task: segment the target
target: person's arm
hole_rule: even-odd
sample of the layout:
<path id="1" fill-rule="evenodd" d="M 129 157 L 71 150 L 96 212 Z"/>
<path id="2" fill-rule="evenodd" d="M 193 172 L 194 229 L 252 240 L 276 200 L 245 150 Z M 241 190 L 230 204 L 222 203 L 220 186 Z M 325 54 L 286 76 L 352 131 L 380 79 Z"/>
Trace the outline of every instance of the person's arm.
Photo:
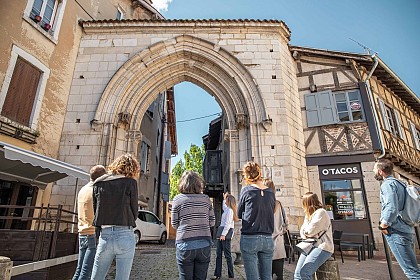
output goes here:
<path id="1" fill-rule="evenodd" d="M 178 208 L 177 197 L 175 197 L 172 203 L 171 216 L 171 224 L 174 229 L 177 229 L 179 225 L 179 215 Z"/>
<path id="2" fill-rule="evenodd" d="M 244 192 L 242 188 L 240 195 L 240 196 L 237 207 L 237 214 L 240 220 L 241 218 L 242 220 L 242 216 L 245 209 L 243 208 L 245 208 L 244 197 L 244 195 L 245 197 Z"/>
<path id="3" fill-rule="evenodd" d="M 320 210 L 317 210 L 312 216 L 306 227 L 303 228 L 303 234 L 307 237 L 317 237 L 317 235 L 321 233 L 326 230 L 327 230 L 327 227 L 329 219 L 328 214 L 324 215 L 324 211 Z"/>
<path id="4" fill-rule="evenodd" d="M 94 183 L 93 187 L 92 196 L 92 201 L 94 213 L 96 216 L 97 203 L 97 199 L 96 195 L 97 191 L 97 187 Z"/>
<path id="5" fill-rule="evenodd" d="M 215 216 L 213 207 L 211 202 L 209 198 L 209 206 L 210 204 L 209 210 L 209 214 L 208 212 L 209 218 L 209 225 L 210 227 L 214 227 L 215 223 Z"/>
<path id="6" fill-rule="evenodd" d="M 133 180 L 134 181 L 131 188 L 130 206 L 134 218 L 134 222 L 137 218 L 138 214 L 138 190 L 137 181 Z"/>
<path id="7" fill-rule="evenodd" d="M 381 192 L 380 190 L 382 208 L 381 209 L 381 213 L 380 224 L 381 228 L 386 228 L 392 225 L 396 220 L 399 212 L 398 205 L 398 198 L 396 189 L 394 184 L 390 183 L 383 183 L 381 187 Z M 383 232 L 386 233 L 388 232 Z"/>

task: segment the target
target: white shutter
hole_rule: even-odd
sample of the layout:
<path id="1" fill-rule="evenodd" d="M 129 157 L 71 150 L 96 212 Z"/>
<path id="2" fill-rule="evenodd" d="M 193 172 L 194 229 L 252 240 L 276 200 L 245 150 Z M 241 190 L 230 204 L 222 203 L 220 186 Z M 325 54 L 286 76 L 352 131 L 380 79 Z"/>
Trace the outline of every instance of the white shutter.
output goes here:
<path id="1" fill-rule="evenodd" d="M 415 144 L 416 149 L 420 150 L 420 145 L 419 140 L 417 136 L 417 130 L 414 124 L 410 120 L 410 126 L 413 138 L 414 146 Z"/>
<path id="2" fill-rule="evenodd" d="M 401 125 L 401 121 L 400 120 L 398 111 L 395 109 L 393 109 L 393 112 L 396 120 L 396 124 L 399 134 L 400 137 L 403 141 L 405 138 L 403 132 L 404 131 Z"/>
<path id="3" fill-rule="evenodd" d="M 382 117 L 382 121 L 384 129 L 390 131 L 390 127 L 386 113 L 384 101 L 379 98 L 377 98 L 377 99 L 380 109 Z"/>

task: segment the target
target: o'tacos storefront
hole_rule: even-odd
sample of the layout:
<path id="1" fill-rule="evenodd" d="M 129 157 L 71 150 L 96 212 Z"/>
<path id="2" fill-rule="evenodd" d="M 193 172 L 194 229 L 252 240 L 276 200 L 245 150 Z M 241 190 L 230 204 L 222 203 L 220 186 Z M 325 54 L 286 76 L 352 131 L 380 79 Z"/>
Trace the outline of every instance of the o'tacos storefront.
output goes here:
<path id="1" fill-rule="evenodd" d="M 352 163 L 348 164 L 324 165 L 318 166 L 321 189 L 322 201 L 331 219 L 334 230 L 341 230 L 345 232 L 352 232 L 365 233 L 372 236 L 371 224 L 369 210 L 361 166 L 360 163 Z"/>

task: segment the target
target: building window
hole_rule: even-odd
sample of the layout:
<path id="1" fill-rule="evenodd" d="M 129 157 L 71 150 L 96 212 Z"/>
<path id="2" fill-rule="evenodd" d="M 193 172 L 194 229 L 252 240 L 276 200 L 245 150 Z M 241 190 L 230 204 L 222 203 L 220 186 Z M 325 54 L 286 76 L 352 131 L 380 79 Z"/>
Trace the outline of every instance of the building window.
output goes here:
<path id="1" fill-rule="evenodd" d="M 145 173 L 149 173 L 150 171 L 150 156 L 151 152 L 150 147 L 146 142 L 142 141 L 141 154 L 140 166 L 142 171 Z"/>
<path id="2" fill-rule="evenodd" d="M 119 7 L 117 9 L 117 13 L 116 18 L 117 20 L 121 20 L 124 19 L 124 14 L 123 10 Z"/>
<path id="3" fill-rule="evenodd" d="M 5 101 L 2 108 L 1 115 L 2 115 L 12 120 L 29 127 L 32 110 L 38 86 L 42 72 L 38 69 L 20 57 L 18 57 L 7 93 Z"/>
<path id="4" fill-rule="evenodd" d="M 360 179 L 346 179 L 342 180 L 325 180 L 321 181 L 324 201 L 325 206 L 331 218 L 335 220 L 349 220 L 366 219 L 367 217 L 363 192 Z"/>
<path id="5" fill-rule="evenodd" d="M 414 145 L 417 150 L 420 150 L 420 132 L 415 125 L 415 124 L 410 121 L 410 126 L 413 139 Z"/>
<path id="6" fill-rule="evenodd" d="M 363 115 L 360 95 L 358 91 L 352 91 L 350 92 L 346 92 L 334 93 L 338 117 L 339 122 L 347 122 L 352 121 L 363 120 Z"/>
<path id="7" fill-rule="evenodd" d="M 36 15 L 41 17 L 41 26 L 45 26 L 45 24 L 50 24 L 51 26 L 53 25 L 53 21 L 57 11 L 58 1 L 54 0 L 35 0 L 32 7 L 30 14 L 30 18 L 35 19 Z"/>
<path id="8" fill-rule="evenodd" d="M 307 94 L 304 96 L 305 102 L 307 121 L 308 127 L 312 127 L 317 126 L 347 122 L 362 121 L 364 120 L 363 108 L 359 90 L 351 90 L 353 91 L 335 92 L 327 91 Z"/>
<path id="9" fill-rule="evenodd" d="M 402 129 L 401 123 L 398 111 L 396 109 L 392 108 L 384 103 L 381 99 L 378 98 L 378 102 L 382 116 L 383 126 L 386 130 L 390 132 L 394 135 L 402 139 L 404 139 L 404 135 Z"/>
<path id="10" fill-rule="evenodd" d="M 58 39 L 58 32 L 60 28 L 62 20 L 64 14 L 64 10 L 67 0 L 29 0 L 26 8 L 24 18 L 29 19 L 32 23 L 35 22 L 35 24 L 39 26 L 56 40 Z"/>
<path id="11" fill-rule="evenodd" d="M 49 76 L 50 70 L 37 59 L 16 46 L 13 46 L 9 65 L 0 95 L 0 109 L 1 115 L 15 122 L 30 128 L 36 129 L 39 114 L 46 85 L 47 80 Z"/>

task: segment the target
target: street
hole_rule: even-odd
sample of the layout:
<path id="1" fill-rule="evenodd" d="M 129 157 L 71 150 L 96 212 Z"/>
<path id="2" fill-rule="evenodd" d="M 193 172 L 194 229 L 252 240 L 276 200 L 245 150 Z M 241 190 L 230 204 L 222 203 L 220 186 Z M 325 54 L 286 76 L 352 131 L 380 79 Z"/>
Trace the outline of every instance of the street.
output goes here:
<path id="1" fill-rule="evenodd" d="M 137 247 L 132 269 L 130 279 L 135 280 L 139 279 L 158 280 L 173 280 L 178 279 L 178 271 L 176 263 L 174 240 L 168 240 L 164 246 L 153 242 L 147 243 L 143 242 Z M 216 251 L 215 244 L 212 247 L 212 255 L 207 277 L 208 280 L 213 274 L 215 266 Z M 235 279 L 246 279 L 243 266 L 234 266 Z M 111 280 L 115 279 L 115 266 L 112 265 L 106 279 Z M 225 259 L 223 258 L 222 279 L 228 279 L 226 263 Z M 285 280 L 293 279 L 291 272 L 285 270 Z M 235 259 L 235 254 L 232 255 L 233 259 Z"/>

